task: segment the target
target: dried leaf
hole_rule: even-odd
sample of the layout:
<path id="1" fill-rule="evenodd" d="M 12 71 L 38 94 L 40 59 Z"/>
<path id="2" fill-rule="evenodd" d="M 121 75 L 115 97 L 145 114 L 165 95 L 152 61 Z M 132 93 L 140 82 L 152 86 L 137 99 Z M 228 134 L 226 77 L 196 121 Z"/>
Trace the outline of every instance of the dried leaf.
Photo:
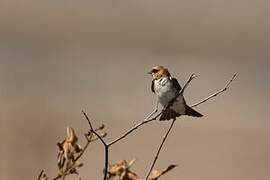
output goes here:
<path id="1" fill-rule="evenodd" d="M 102 137 L 106 137 L 108 135 L 106 134 L 108 133 L 104 132 L 99 135 Z"/>
<path id="2" fill-rule="evenodd" d="M 57 143 L 58 150 L 57 163 L 60 172 L 64 172 L 65 171 L 64 168 L 64 166 L 66 170 L 74 166 L 74 164 L 75 154 L 80 153 L 82 150 L 81 146 L 78 143 L 78 138 L 75 133 L 74 129 L 70 127 L 67 127 L 67 137 L 62 141 Z"/>
<path id="3" fill-rule="evenodd" d="M 102 130 L 106 127 L 105 126 L 103 123 L 101 126 L 94 130 L 97 131 Z"/>
<path id="4" fill-rule="evenodd" d="M 136 159 L 137 158 L 132 159 L 128 164 L 128 168 L 129 168 L 135 163 Z"/>
<path id="5" fill-rule="evenodd" d="M 162 176 L 163 175 L 170 171 L 176 167 L 178 166 L 176 165 L 171 165 L 167 167 L 167 168 L 160 172 L 156 170 L 152 171 L 152 173 L 150 177 L 149 176 L 149 180 L 156 180 Z"/>
<path id="6" fill-rule="evenodd" d="M 38 180 L 48 180 L 48 178 L 44 171 L 45 170 L 42 170 L 38 178 Z"/>
<path id="7" fill-rule="evenodd" d="M 77 143 L 78 139 L 78 138 L 75 133 L 74 129 L 70 127 L 67 127 L 67 133 L 66 142 L 68 142 L 72 144 L 73 144 Z"/>
<path id="8" fill-rule="evenodd" d="M 117 163 L 113 165 L 109 165 L 109 179 L 116 176 L 119 177 L 120 180 L 140 180 L 139 176 L 134 172 L 133 173 L 130 169 L 131 165 L 135 162 L 135 159 L 134 159 L 129 162 L 128 162 L 125 160 L 120 161 Z"/>

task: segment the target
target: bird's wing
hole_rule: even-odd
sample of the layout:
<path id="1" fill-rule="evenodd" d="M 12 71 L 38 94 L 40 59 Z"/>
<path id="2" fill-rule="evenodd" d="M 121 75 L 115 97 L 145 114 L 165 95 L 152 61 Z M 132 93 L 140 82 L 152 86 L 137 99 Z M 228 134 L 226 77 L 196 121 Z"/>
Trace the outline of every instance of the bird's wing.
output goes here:
<path id="1" fill-rule="evenodd" d="M 177 92 L 180 92 L 182 88 L 180 84 L 179 83 L 176 78 L 171 78 L 172 83 L 175 88 L 176 88 Z M 183 101 L 185 105 L 186 103 L 185 98 L 183 96 Z"/>
<path id="2" fill-rule="evenodd" d="M 178 92 L 182 89 L 179 83 L 176 78 L 171 78 L 172 83 L 174 87 L 175 87 Z"/>
<path id="3" fill-rule="evenodd" d="M 151 85 L 151 90 L 154 94 L 155 93 L 154 86 L 154 80 L 153 78 Z"/>

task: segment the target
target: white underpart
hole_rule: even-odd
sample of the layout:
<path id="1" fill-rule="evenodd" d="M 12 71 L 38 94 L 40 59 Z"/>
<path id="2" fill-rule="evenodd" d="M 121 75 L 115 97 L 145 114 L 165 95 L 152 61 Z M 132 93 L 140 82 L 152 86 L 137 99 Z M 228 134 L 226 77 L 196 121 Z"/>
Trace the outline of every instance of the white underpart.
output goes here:
<path id="1" fill-rule="evenodd" d="M 164 107 L 177 95 L 177 91 L 169 77 L 164 77 L 154 81 L 154 85 L 155 93 L 157 94 L 159 103 Z M 185 105 L 184 100 L 182 95 L 180 95 L 175 101 L 173 105 L 171 107 L 174 111 L 180 114 L 185 114 Z"/>

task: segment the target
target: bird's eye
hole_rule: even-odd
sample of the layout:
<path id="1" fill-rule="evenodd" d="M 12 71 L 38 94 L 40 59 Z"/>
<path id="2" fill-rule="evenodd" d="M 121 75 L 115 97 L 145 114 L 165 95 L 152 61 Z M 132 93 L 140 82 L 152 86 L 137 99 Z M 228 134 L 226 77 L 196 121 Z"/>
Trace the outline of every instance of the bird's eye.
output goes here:
<path id="1" fill-rule="evenodd" d="M 153 69 L 152 71 L 153 73 L 157 73 L 159 71 L 157 69 Z"/>

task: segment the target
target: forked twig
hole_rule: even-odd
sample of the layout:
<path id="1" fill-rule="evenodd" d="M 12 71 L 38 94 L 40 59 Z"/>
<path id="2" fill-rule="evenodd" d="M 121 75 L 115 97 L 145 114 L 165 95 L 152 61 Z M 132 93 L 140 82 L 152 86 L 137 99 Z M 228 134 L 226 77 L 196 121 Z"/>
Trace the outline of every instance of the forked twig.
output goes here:
<path id="1" fill-rule="evenodd" d="M 87 134 L 85 134 L 85 137 L 87 141 L 86 142 L 86 143 L 81 152 L 75 159 L 75 161 L 78 161 L 84 153 L 85 152 L 87 148 L 90 143 L 91 141 L 92 143 L 91 138 L 92 140 L 92 136 L 91 134 L 89 138 L 88 139 Z"/>
<path id="2" fill-rule="evenodd" d="M 148 172 L 145 178 L 145 180 L 149 180 L 148 179 L 155 165 L 158 158 L 163 145 L 167 138 L 175 122 L 175 119 L 174 119 L 171 124 L 162 141 L 159 147 L 154 159 Z M 230 81 L 226 84 L 224 88 L 211 95 L 199 102 L 194 104 L 190 107 L 195 107 L 203 103 L 208 101 L 210 99 L 214 97 L 227 90 L 232 81 L 235 79 L 236 75 L 237 74 L 234 74 Z M 188 80 L 175 98 L 172 99 L 168 104 L 166 108 L 166 109 L 169 108 L 180 95 L 183 94 L 183 93 L 185 89 L 189 84 L 196 76 L 195 77 L 193 73 Z"/>
<path id="3" fill-rule="evenodd" d="M 150 122 L 157 119 L 162 113 L 163 112 L 161 112 L 154 117 L 150 119 L 149 119 L 153 113 L 153 112 L 145 118 L 145 119 L 131 128 L 127 131 L 123 133 L 120 137 L 108 143 L 108 146 L 110 146 L 116 143 L 121 140 L 127 136 L 135 130 L 141 126 Z M 216 96 L 227 90 L 232 81 L 235 79 L 236 75 L 235 73 L 229 82 L 228 82 L 224 88 L 211 95 L 206 98 L 202 100 L 197 103 L 194 104 L 190 107 L 195 107 L 201 105 L 201 104 L 206 102 Z M 179 96 L 182 94 L 191 80 L 197 77 L 193 74 L 192 74 L 187 82 L 187 83 L 182 89 L 179 93 L 171 102 L 173 102 Z"/>
<path id="4" fill-rule="evenodd" d="M 87 114 L 82 110 L 82 112 L 84 116 L 88 122 L 90 129 L 90 131 L 96 135 L 102 143 L 104 147 L 104 151 L 105 155 L 104 160 L 104 173 L 103 180 L 107 180 L 108 164 L 109 152 L 108 154 L 109 148 L 109 146 L 107 144 L 99 134 L 95 131 Z"/>
<path id="5" fill-rule="evenodd" d="M 38 180 L 41 180 L 42 176 L 44 172 L 44 170 L 41 170 L 40 174 L 39 172 Z"/>
<path id="6" fill-rule="evenodd" d="M 154 117 L 150 119 L 149 119 L 153 113 L 153 112 L 148 115 L 144 120 L 137 124 L 122 135 L 118 138 L 114 140 L 109 143 L 108 142 L 108 146 L 110 146 L 116 143 L 122 139 L 124 138 L 135 130 L 139 127 L 145 124 L 157 119 L 163 112 L 162 111 Z M 193 79 L 197 77 L 193 74 L 192 74 L 184 86 L 174 99 L 172 99 L 170 103 L 169 102 L 168 106 L 163 109 L 164 110 L 169 108 L 178 97 L 182 94 L 183 94 L 184 91 L 188 85 Z"/>
<path id="7" fill-rule="evenodd" d="M 225 86 L 225 87 L 216 92 L 204 99 L 192 105 L 191 107 L 195 107 L 198 106 L 203 103 L 215 97 L 223 92 L 227 90 L 230 85 L 236 77 L 237 75 L 237 73 L 235 73 Z"/>
<path id="8" fill-rule="evenodd" d="M 108 174 L 108 169 L 109 147 L 110 147 L 126 137 L 140 127 L 155 120 L 160 116 L 161 116 L 164 111 L 164 110 L 168 109 L 181 94 L 183 94 L 186 88 L 189 84 L 196 76 L 192 74 L 187 81 L 183 87 L 180 91 L 175 97 L 175 98 L 170 101 L 166 107 L 164 107 L 162 111 L 158 113 L 157 112 L 157 110 L 154 111 L 150 114 L 142 121 L 137 124 L 125 132 L 119 137 L 112 141 L 108 143 L 106 143 L 101 135 L 94 129 L 90 120 L 87 114 L 82 110 L 82 112 L 89 125 L 91 134 L 89 134 L 89 138 L 86 134 L 85 136 L 87 140 L 87 141 L 84 147 L 80 153 L 74 160 L 76 161 L 81 158 L 82 154 L 83 155 L 87 148 L 90 142 L 91 142 L 98 139 L 103 144 L 105 157 L 104 158 L 104 173 L 103 180 L 107 180 Z M 168 130 L 164 136 L 160 145 L 156 153 L 153 161 L 146 176 L 145 180 L 147 180 L 149 177 L 158 159 L 159 155 L 166 140 L 174 125 L 176 120 L 175 121 L 174 119 L 170 125 Z M 192 105 L 191 107 L 195 107 L 200 105 L 217 96 L 227 90 L 230 85 L 237 75 L 235 73 L 233 76 L 228 82 L 225 86 L 225 87 L 211 95 L 200 101 Z M 55 179 L 64 178 L 66 174 L 59 174 Z M 42 180 L 41 179 L 44 172 L 43 169 L 38 176 L 38 180 Z M 93 139 L 93 134 L 97 136 Z M 152 117 L 156 112 L 156 116 Z"/>
<path id="9" fill-rule="evenodd" d="M 172 129 L 176 119 L 173 119 L 173 120 L 168 130 L 164 136 L 162 141 L 159 147 L 154 159 L 146 176 L 145 179 L 146 180 L 148 179 L 152 171 L 159 156 L 161 150 L 171 130 Z M 165 110 L 169 109 L 173 104 L 176 99 L 181 95 L 183 94 L 186 88 L 195 77 L 198 77 L 193 74 L 192 74 L 187 81 L 183 87 L 180 91 L 168 104 L 164 109 Z"/>

